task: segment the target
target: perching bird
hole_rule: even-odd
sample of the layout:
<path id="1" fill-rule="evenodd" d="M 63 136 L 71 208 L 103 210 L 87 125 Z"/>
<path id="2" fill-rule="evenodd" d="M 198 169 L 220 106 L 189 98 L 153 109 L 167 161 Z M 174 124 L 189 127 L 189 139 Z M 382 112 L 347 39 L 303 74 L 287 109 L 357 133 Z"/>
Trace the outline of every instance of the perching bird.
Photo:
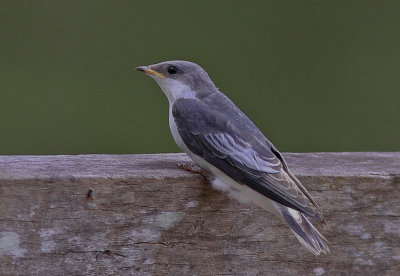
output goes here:
<path id="1" fill-rule="evenodd" d="M 227 192 L 232 197 L 243 203 L 252 203 L 273 213 L 287 223 L 299 241 L 315 255 L 329 252 L 327 241 L 310 222 L 305 216 L 317 219 L 322 223 L 326 223 L 319 208 L 305 188 L 289 170 L 287 165 L 281 154 L 246 115 L 226 96 L 216 87 L 205 71 L 198 65 L 192 62 L 178 60 L 162 62 L 154 65 L 137 67 L 137 71 L 142 71 L 154 78 L 169 100 L 169 125 L 174 139 L 178 146 L 203 170 L 214 179 L 210 182 L 214 188 Z"/>

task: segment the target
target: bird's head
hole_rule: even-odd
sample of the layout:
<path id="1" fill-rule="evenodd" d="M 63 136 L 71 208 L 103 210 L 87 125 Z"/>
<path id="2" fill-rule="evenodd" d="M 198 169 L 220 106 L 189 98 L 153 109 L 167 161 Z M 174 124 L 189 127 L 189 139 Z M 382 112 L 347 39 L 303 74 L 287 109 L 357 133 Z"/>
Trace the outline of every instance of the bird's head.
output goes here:
<path id="1" fill-rule="evenodd" d="M 217 89 L 209 77 L 205 70 L 198 65 L 192 62 L 176 60 L 174 61 L 167 61 L 147 66 L 140 66 L 135 69 L 141 71 L 152 77 L 158 84 L 166 95 L 171 104 L 177 99 L 182 98 L 199 98 L 203 97 Z"/>

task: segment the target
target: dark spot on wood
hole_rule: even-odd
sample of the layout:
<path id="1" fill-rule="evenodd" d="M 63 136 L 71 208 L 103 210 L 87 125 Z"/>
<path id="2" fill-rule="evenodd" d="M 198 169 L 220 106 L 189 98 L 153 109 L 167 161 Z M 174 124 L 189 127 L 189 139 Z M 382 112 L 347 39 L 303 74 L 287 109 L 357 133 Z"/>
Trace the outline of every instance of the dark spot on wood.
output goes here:
<path id="1" fill-rule="evenodd" d="M 91 188 L 90 188 L 87 193 L 87 199 L 89 199 L 93 200 L 94 198 L 94 190 Z"/>

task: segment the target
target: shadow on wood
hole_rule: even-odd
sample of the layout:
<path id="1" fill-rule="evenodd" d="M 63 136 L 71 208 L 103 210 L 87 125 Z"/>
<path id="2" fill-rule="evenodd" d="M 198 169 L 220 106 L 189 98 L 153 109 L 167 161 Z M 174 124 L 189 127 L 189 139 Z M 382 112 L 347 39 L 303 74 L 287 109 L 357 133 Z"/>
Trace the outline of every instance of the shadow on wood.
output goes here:
<path id="1" fill-rule="evenodd" d="M 400 270 L 400 153 L 314 153 L 302 154 L 286 153 L 285 157 L 290 167 L 308 189 L 322 209 L 330 227 L 321 230 L 330 242 L 331 254 L 315 257 L 300 245 L 287 226 L 268 213 L 255 207 L 242 205 L 209 187 L 202 177 L 177 168 L 176 163 L 190 161 L 184 154 L 132 155 L 25 156 L 0 156 L 0 275 L 11 275 L 213 275 L 298 274 L 302 275 L 363 274 L 396 275 Z"/>

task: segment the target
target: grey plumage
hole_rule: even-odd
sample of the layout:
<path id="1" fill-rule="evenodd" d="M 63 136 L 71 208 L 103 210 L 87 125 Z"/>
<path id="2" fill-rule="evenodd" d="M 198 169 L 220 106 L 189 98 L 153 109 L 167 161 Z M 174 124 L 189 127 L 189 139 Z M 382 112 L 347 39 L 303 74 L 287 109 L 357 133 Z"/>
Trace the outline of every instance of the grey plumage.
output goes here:
<path id="1" fill-rule="evenodd" d="M 276 203 L 272 203 L 273 208 L 272 212 L 285 220 L 301 243 L 317 256 L 320 252 L 329 252 L 326 240 L 314 227 L 304 215 L 319 219 L 323 223 L 325 222 L 320 209 L 307 191 L 296 177 L 290 172 L 286 163 L 281 154 L 244 113 L 226 96 L 218 90 L 205 71 L 195 63 L 184 61 L 169 61 L 149 66 L 147 73 L 152 75 L 167 96 L 170 104 L 170 127 L 177 144 L 196 162 L 204 169 L 209 171 L 226 180 L 225 175 L 234 181 L 224 181 L 231 183 L 238 183 L 238 187 L 230 187 L 234 190 L 242 185 L 246 186 Z M 254 199 L 263 208 L 270 209 L 271 204 L 264 204 Z M 174 67 L 173 74 L 169 73 L 170 67 Z M 146 71 L 145 67 L 140 67 L 140 71 Z M 162 74 L 157 77 L 153 71 Z"/>
<path id="2" fill-rule="evenodd" d="M 273 152 L 271 144 L 251 121 L 235 107 L 228 98 L 224 100 L 225 105 L 216 106 L 211 103 L 219 102 L 217 97 L 225 97 L 221 94 L 214 93 L 201 101 L 194 99 L 177 99 L 171 109 L 180 135 L 188 148 L 195 154 L 201 157 L 238 182 L 246 185 L 275 201 L 313 217 L 323 218 L 321 213 L 305 194 L 304 195 L 294 182 L 288 182 L 282 171 L 284 161 L 279 159 L 281 155 Z"/>

